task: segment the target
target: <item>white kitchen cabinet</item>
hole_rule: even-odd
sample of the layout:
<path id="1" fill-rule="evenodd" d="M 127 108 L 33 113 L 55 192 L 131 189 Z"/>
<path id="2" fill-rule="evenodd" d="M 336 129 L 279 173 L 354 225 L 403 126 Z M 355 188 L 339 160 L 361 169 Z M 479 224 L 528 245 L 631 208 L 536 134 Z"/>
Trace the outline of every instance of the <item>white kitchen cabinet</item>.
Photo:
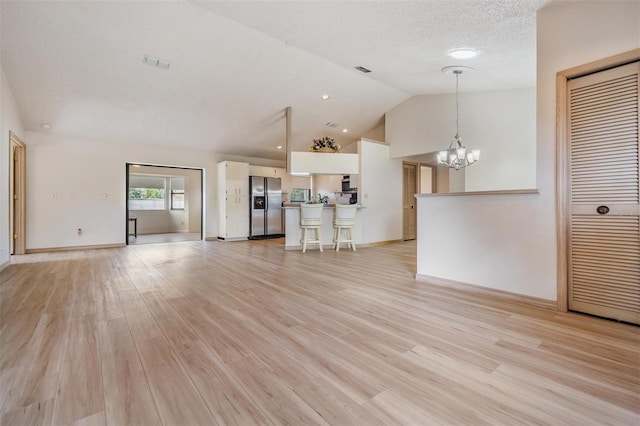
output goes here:
<path id="1" fill-rule="evenodd" d="M 218 237 L 225 240 L 245 240 L 249 235 L 249 201 L 250 197 L 249 190 L 249 164 L 240 162 L 226 161 L 218 163 L 218 214 L 219 218 Z"/>
<path id="2" fill-rule="evenodd" d="M 283 168 L 269 167 L 263 166 L 249 165 L 249 175 L 253 176 L 276 177 L 283 178 L 286 174 L 286 170 Z"/>

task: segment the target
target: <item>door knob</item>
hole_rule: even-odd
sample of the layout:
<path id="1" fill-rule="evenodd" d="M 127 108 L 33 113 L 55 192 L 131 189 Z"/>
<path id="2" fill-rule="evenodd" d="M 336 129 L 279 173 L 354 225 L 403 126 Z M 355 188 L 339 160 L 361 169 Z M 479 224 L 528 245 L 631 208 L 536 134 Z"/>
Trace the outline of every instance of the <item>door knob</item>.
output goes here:
<path id="1" fill-rule="evenodd" d="M 607 214 L 610 210 L 608 206 L 602 205 L 603 206 L 598 206 L 596 210 L 597 210 L 597 213 L 602 215 Z"/>

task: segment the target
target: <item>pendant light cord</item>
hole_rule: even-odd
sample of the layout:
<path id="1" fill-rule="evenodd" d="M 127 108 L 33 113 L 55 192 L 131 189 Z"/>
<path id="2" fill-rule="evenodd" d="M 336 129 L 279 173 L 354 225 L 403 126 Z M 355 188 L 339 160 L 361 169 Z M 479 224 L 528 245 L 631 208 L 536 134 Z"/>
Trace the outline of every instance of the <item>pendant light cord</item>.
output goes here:
<path id="1" fill-rule="evenodd" d="M 459 98 L 458 91 L 458 87 L 459 77 L 460 71 L 454 71 L 454 72 L 456 76 L 456 138 L 460 137 L 459 136 L 459 105 L 458 96 Z"/>

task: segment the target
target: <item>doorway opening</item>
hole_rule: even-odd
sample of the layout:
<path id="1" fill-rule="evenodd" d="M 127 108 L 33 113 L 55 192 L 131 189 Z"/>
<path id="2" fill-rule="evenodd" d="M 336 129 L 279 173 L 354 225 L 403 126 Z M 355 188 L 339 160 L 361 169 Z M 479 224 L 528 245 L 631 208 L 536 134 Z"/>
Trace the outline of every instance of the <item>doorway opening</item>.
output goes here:
<path id="1" fill-rule="evenodd" d="M 181 167 L 132 163 L 126 163 L 126 187 L 125 236 L 126 244 L 148 244 L 172 242 L 202 240 L 204 223 L 203 170 L 198 168 Z"/>
<path id="2" fill-rule="evenodd" d="M 9 206 L 10 242 L 10 255 L 16 255 L 25 254 L 26 250 L 26 146 L 13 132 L 9 132 L 10 144 L 10 168 L 9 172 L 10 198 Z"/>
<path id="3" fill-rule="evenodd" d="M 403 162 L 403 240 L 406 241 L 416 239 L 417 231 L 417 225 L 416 202 L 415 195 L 418 191 L 419 181 L 418 182 L 419 168 L 418 163 Z"/>

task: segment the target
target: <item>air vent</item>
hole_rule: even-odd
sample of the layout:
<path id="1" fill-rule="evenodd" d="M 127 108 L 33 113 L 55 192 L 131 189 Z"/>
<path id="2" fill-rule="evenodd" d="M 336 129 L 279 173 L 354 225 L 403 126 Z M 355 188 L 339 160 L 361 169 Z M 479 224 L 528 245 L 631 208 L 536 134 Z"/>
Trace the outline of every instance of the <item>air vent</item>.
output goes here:
<path id="1" fill-rule="evenodd" d="M 327 126 L 331 128 L 335 128 L 339 127 L 340 124 L 335 122 L 327 122 L 326 125 Z"/>
<path id="2" fill-rule="evenodd" d="M 363 73 L 369 73 L 372 71 L 364 67 L 360 66 L 356 66 L 355 69 Z"/>
<path id="3" fill-rule="evenodd" d="M 171 64 L 167 61 L 145 55 L 143 61 L 145 64 L 162 69 L 167 70 L 169 69 L 170 65 Z"/>

